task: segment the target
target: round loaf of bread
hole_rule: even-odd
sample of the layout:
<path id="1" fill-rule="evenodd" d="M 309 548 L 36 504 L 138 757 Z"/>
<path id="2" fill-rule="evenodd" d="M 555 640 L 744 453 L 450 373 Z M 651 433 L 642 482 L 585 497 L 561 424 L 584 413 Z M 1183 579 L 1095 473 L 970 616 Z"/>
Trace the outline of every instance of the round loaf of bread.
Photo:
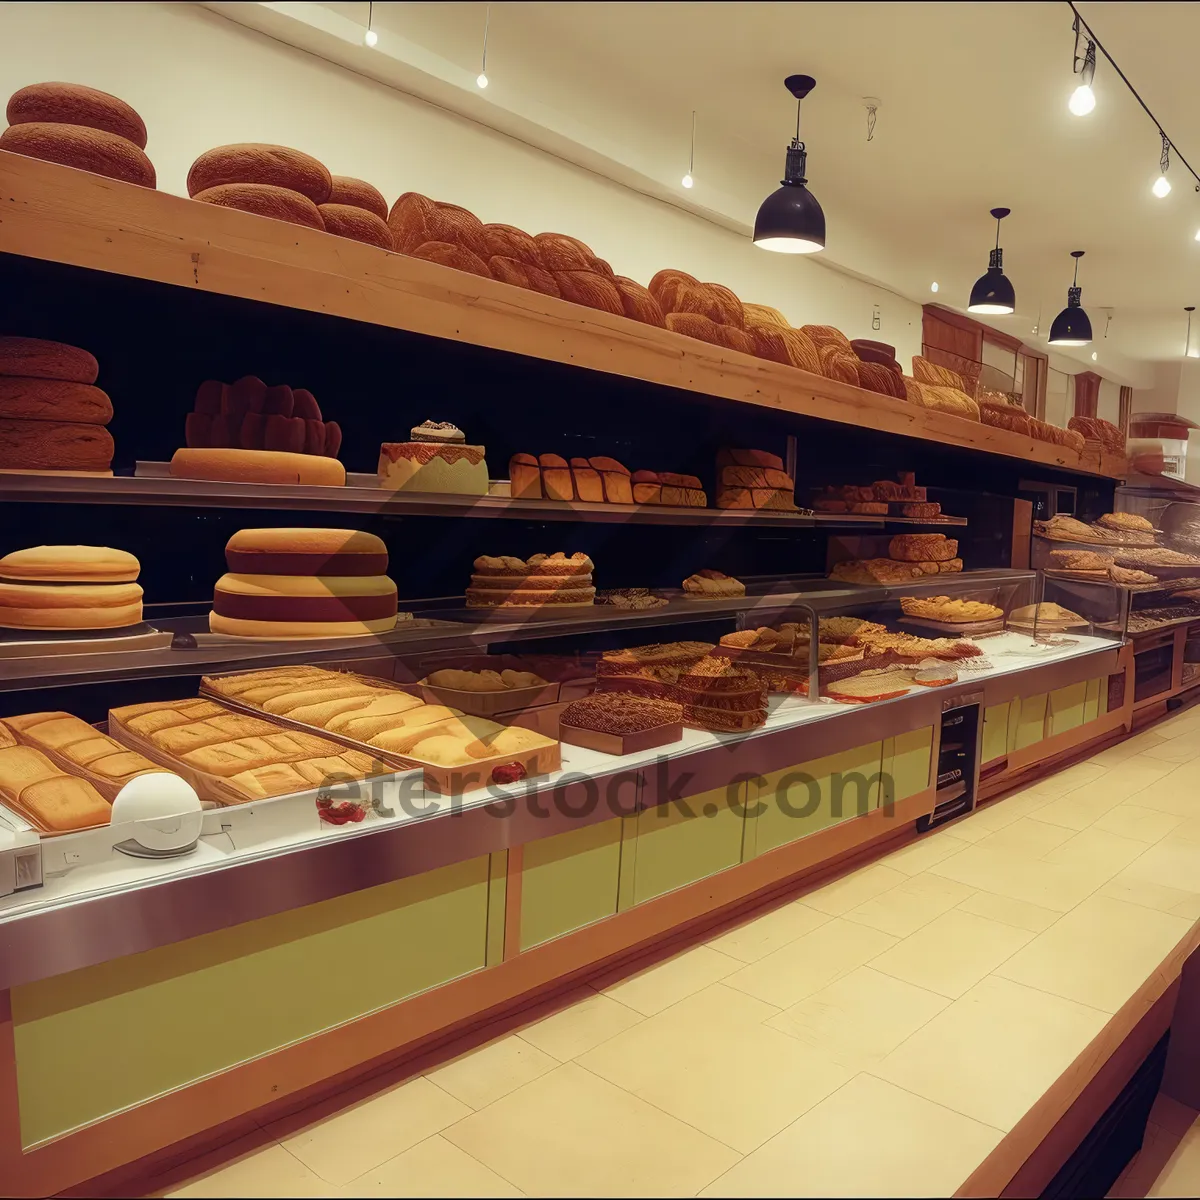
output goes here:
<path id="1" fill-rule="evenodd" d="M 197 199 L 201 193 L 226 184 L 256 184 L 269 185 L 299 193 L 316 205 L 329 202 L 333 179 L 327 168 L 312 156 L 288 147 L 266 144 L 233 144 L 214 148 L 204 153 L 193 164 L 187 176 L 188 195 Z"/>
<path id="2" fill-rule="evenodd" d="M 137 579 L 140 569 L 139 560 L 129 552 L 108 547 L 80 546 L 38 546 L 12 552 L 0 559 L 0 579 L 22 582 L 57 583 L 131 583 Z"/>
<path id="3" fill-rule="evenodd" d="M 102 472 L 110 470 L 114 449 L 113 440 L 107 429 L 100 425 L 39 420 L 0 419 L 0 469 L 15 470 L 60 470 Z"/>
<path id="4" fill-rule="evenodd" d="M 663 328 L 666 326 L 664 314 L 658 302 L 646 288 L 629 278 L 621 276 L 612 276 L 611 283 L 616 289 L 620 297 L 625 316 L 633 320 Z"/>
<path id="5" fill-rule="evenodd" d="M 289 622 L 301 624 L 336 623 L 362 623 L 365 632 L 376 632 L 393 627 L 397 613 L 397 590 L 394 582 L 384 575 L 365 576 L 261 575 L 233 572 L 219 578 L 214 591 L 213 615 L 235 621 L 268 622 Z"/>
<path id="6" fill-rule="evenodd" d="M 843 351 L 849 356 L 854 357 L 853 350 L 849 341 L 843 333 L 835 327 L 824 325 L 804 325 L 802 329 L 818 349 L 824 345 L 832 345 Z"/>
<path id="7" fill-rule="evenodd" d="M 106 393 L 93 385 L 32 377 L 0 376 L 0 418 L 53 421 L 105 425 L 111 420 L 113 413 L 111 402 Z"/>
<path id="8" fill-rule="evenodd" d="M 562 298 L 562 293 L 554 274 L 541 267 L 518 259 L 499 256 L 493 256 L 488 261 L 488 266 L 493 278 L 512 285 L 535 291 L 558 298 Z"/>
<path id="9" fill-rule="evenodd" d="M 198 192 L 191 197 L 196 201 L 239 210 L 324 231 L 325 225 L 318 208 L 313 202 L 299 192 L 278 186 L 258 183 L 233 183 L 220 185 Z"/>
<path id="10" fill-rule="evenodd" d="M 345 486 L 346 469 L 337 459 L 324 456 L 278 451 L 217 448 L 180 448 L 174 453 L 169 467 L 172 477 L 199 480 L 329 486 Z"/>
<path id="11" fill-rule="evenodd" d="M 394 250 L 392 234 L 386 223 L 376 215 L 360 207 L 338 203 L 325 203 L 318 209 L 327 232 L 388 250 Z"/>
<path id="12" fill-rule="evenodd" d="M 676 310 L 679 292 L 685 287 L 695 286 L 700 282 L 685 272 L 672 269 L 663 269 L 654 274 L 647 288 L 657 301 L 665 314 Z"/>
<path id="13" fill-rule="evenodd" d="M 488 256 L 515 260 L 520 263 L 545 269 L 541 251 L 536 239 L 527 233 L 515 227 L 503 224 L 485 224 L 482 229 Z"/>
<path id="14" fill-rule="evenodd" d="M 682 313 L 687 312 L 705 316 L 715 323 L 738 328 L 744 328 L 744 312 L 740 299 L 729 289 L 716 283 L 700 283 L 693 285 L 681 285 L 676 293 L 673 311 Z"/>
<path id="15" fill-rule="evenodd" d="M 371 213 L 386 223 L 388 212 L 388 206 L 382 194 L 372 184 L 360 179 L 332 174 L 329 198 L 324 203 L 352 206 Z"/>
<path id="16" fill-rule="evenodd" d="M 445 243 L 465 249 L 484 262 L 489 256 L 482 224 L 474 214 L 458 206 L 434 201 L 419 193 L 409 192 L 401 195 L 393 205 L 386 220 L 393 234 L 395 250 L 409 255 L 428 243 Z"/>
<path id="17" fill-rule="evenodd" d="M 491 278 L 491 271 L 486 262 L 471 250 L 462 245 L 439 241 L 425 243 L 410 252 L 411 256 L 486 278 Z"/>
<path id="18" fill-rule="evenodd" d="M 769 306 L 754 304 L 743 304 L 743 311 L 746 328 L 756 325 L 760 326 L 764 325 L 789 330 L 790 326 L 786 318 L 779 310 Z"/>
<path id="19" fill-rule="evenodd" d="M 559 270 L 554 273 L 563 299 L 575 303 L 619 316 L 625 315 L 621 296 L 613 282 L 612 278 L 592 270 Z"/>
<path id="20" fill-rule="evenodd" d="M 552 271 L 590 271 L 611 277 L 614 273 L 610 265 L 604 260 L 595 255 L 585 243 L 569 235 L 547 232 L 536 235 L 535 239 L 543 264 Z"/>
<path id="21" fill-rule="evenodd" d="M 232 536 L 226 546 L 226 559 L 229 570 L 235 574 L 264 575 L 382 576 L 387 568 L 388 556 L 385 542 L 371 533 L 341 529 L 300 528 L 243 529 Z"/>
<path id="22" fill-rule="evenodd" d="M 12 336 L 0 336 L 0 376 L 32 377 L 94 385 L 98 375 L 98 363 L 94 356 L 85 350 L 55 341 Z"/>
<path id="23" fill-rule="evenodd" d="M 126 102 L 108 93 L 82 85 L 62 82 L 45 82 L 26 86 L 13 93 L 8 102 L 6 112 L 8 123 L 12 125 L 31 123 L 51 123 L 81 126 L 104 131 L 123 138 L 144 151 L 147 143 L 147 128 L 138 113 Z"/>
<path id="24" fill-rule="evenodd" d="M 785 365 L 792 365 L 789 349 L 784 336 L 785 330 L 773 324 L 753 322 L 747 325 L 747 332 L 755 343 L 755 356 Z"/>
<path id="25" fill-rule="evenodd" d="M 142 588 L 135 583 L 93 584 L 48 584 L 0 582 L 0 627 L 36 630 L 92 630 L 120 628 L 138 624 L 142 619 Z"/>
<path id="26" fill-rule="evenodd" d="M 154 166 L 140 148 L 123 137 L 106 131 L 78 125 L 30 122 L 9 126 L 0 136 L 0 149 L 30 157 L 81 169 L 103 176 L 153 189 L 157 185 Z"/>

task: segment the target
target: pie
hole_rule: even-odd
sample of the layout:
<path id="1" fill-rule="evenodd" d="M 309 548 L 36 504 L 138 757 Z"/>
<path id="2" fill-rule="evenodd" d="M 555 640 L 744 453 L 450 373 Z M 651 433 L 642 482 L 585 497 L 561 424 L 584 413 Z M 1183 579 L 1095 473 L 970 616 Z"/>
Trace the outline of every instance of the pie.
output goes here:
<path id="1" fill-rule="evenodd" d="M 1003 616 L 1003 610 L 997 606 L 973 600 L 954 599 L 947 596 L 901 598 L 902 611 L 908 616 L 950 623 L 965 623 L 992 620 Z"/>

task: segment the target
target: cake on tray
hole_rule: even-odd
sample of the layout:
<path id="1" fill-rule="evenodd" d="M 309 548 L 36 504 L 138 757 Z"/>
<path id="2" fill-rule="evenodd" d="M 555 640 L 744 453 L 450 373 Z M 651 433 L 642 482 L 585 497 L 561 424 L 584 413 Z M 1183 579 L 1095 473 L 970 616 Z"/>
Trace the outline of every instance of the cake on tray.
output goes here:
<path id="1" fill-rule="evenodd" d="M 466 445 L 464 433 L 449 422 L 426 421 L 410 430 L 411 441 L 400 443 L 382 443 L 378 466 L 379 485 L 386 490 L 484 496 L 488 494 L 489 480 L 484 447 Z"/>

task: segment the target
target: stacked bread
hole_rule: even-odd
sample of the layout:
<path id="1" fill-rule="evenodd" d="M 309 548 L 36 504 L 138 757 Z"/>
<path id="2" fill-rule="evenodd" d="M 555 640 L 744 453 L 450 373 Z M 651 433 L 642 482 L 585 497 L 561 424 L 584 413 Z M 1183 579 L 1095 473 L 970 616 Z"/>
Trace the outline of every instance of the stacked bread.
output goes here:
<path id="1" fill-rule="evenodd" d="M 13 552 L 0 559 L 0 628 L 61 632 L 116 629 L 135 625 L 142 621 L 142 589 L 136 582 L 141 566 L 133 554 L 106 547 L 70 546 L 41 546 Z"/>
<path id="2" fill-rule="evenodd" d="M 864 515 L 888 515 L 894 506 L 899 510 L 896 514 L 910 519 L 933 520 L 941 516 L 941 504 L 928 501 L 926 487 L 915 485 L 915 476 L 910 472 L 900 472 L 897 481 L 879 480 L 870 485 L 846 485 L 828 486 L 817 491 L 814 500 L 814 507 L 817 512 Z"/>
<path id="3" fill-rule="evenodd" d="M 817 375 L 822 374 L 821 362 L 815 345 L 807 333 L 791 326 L 784 315 L 776 309 L 769 306 L 754 304 L 742 304 L 746 331 L 754 341 L 754 354 L 758 357 L 777 362 Z"/>
<path id="4" fill-rule="evenodd" d="M 677 700 L 676 688 L 680 677 L 712 652 L 715 647 L 710 643 L 695 641 L 651 644 L 604 652 L 595 665 L 597 691 L 629 692 L 659 698 Z"/>
<path id="5" fill-rule="evenodd" d="M 746 319 L 742 303 L 732 291 L 719 284 L 701 282 L 685 272 L 667 269 L 659 271 L 650 281 L 649 290 L 664 314 L 666 327 L 675 332 L 727 349 L 751 355 L 756 355 L 756 340 L 746 329 Z"/>
<path id="6" fill-rule="evenodd" d="M 595 597 L 592 573 L 595 565 L 586 554 L 576 553 L 569 556 L 558 552 L 550 555 L 536 554 L 525 560 L 508 556 L 481 556 L 474 561 L 470 585 L 466 591 L 467 607 L 558 607 L 592 605 Z"/>
<path id="7" fill-rule="evenodd" d="M 715 655 L 705 657 L 680 675 L 674 695 L 683 706 L 683 722 L 688 725 L 716 732 L 741 732 L 764 725 L 767 714 L 767 693 L 765 685 L 756 672 L 743 667 L 734 667 L 729 658 Z"/>
<path id="8" fill-rule="evenodd" d="M 85 350 L 57 342 L 21 337 L 0 337 L 0 471 L 51 470 L 109 473 L 115 444 L 105 427 L 112 417 L 112 405 L 106 393 L 94 386 L 99 370 L 97 360 Z"/>
<path id="9" fill-rule="evenodd" d="M 377 470 L 380 486 L 389 490 L 486 496 L 489 489 L 489 479 L 484 447 L 467 445 L 464 433 L 451 423 L 426 421 L 411 429 L 409 443 L 382 443 Z"/>
<path id="10" fill-rule="evenodd" d="M 113 95 L 81 85 L 61 82 L 48 82 L 26 86 L 9 97 L 6 113 L 9 126 L 0 137 L 0 149 L 30 157 L 82 169 L 96 174 L 153 189 L 157 185 L 154 167 L 144 152 L 147 141 L 146 125 L 132 107 Z"/>
<path id="11" fill-rule="evenodd" d="M 887 344 L 866 339 L 857 339 L 850 342 L 850 346 L 858 360 L 856 367 L 859 385 L 867 389 L 903 400 L 908 398 L 902 370 L 895 356 L 895 349 Z"/>
<path id="12" fill-rule="evenodd" d="M 602 455 L 590 458 L 576 457 L 569 461 L 560 455 L 517 453 L 510 459 L 509 468 L 511 494 L 513 498 L 634 504 L 631 471 L 616 460 Z"/>
<path id="13" fill-rule="evenodd" d="M 746 590 L 743 582 L 714 569 L 705 568 L 682 580 L 682 588 L 685 598 L 699 600 L 736 598 L 745 596 Z"/>
<path id="14" fill-rule="evenodd" d="M 632 476 L 634 502 L 640 504 L 688 507 L 706 507 L 707 497 L 697 476 L 683 474 L 638 470 Z"/>
<path id="15" fill-rule="evenodd" d="M 226 544 L 226 559 L 229 570 L 216 584 L 209 628 L 214 633 L 243 637 L 279 639 L 358 636 L 381 633 L 394 629 L 398 619 L 397 587 L 385 574 L 389 562 L 385 543 L 373 534 L 340 529 L 274 528 L 240 530 Z"/>
<path id="16" fill-rule="evenodd" d="M 386 250 L 394 250 L 394 243 L 391 231 L 387 224 L 388 209 L 385 199 L 379 191 L 367 182 L 353 177 L 333 175 L 328 199 L 317 206 L 327 232 L 376 246 Z"/>
<path id="17" fill-rule="evenodd" d="M 237 209 L 321 230 L 326 228 L 318 206 L 329 202 L 333 181 L 327 168 L 315 158 L 292 148 L 267 144 L 231 144 L 210 149 L 195 160 L 187 176 L 187 195 L 200 202 Z"/>
<path id="18" fill-rule="evenodd" d="M 963 569 L 963 560 L 957 556 L 958 542 L 941 534 L 897 534 L 889 543 L 887 558 L 845 561 L 834 565 L 828 578 L 854 584 L 884 585 L 908 582 L 930 575 L 960 573 Z"/>
<path id="19" fill-rule="evenodd" d="M 1100 449 L 1107 453 L 1124 454 L 1126 445 L 1125 435 L 1119 427 L 1103 419 L 1075 416 L 1068 421 L 1068 429 L 1078 433 L 1087 441 L 1097 443 Z"/>
<path id="20" fill-rule="evenodd" d="M 835 327 L 827 325 L 807 325 L 802 328 L 814 345 L 821 365 L 821 375 L 852 385 L 860 385 L 859 368 L 861 363 L 848 338 Z"/>
<path id="21" fill-rule="evenodd" d="M 719 509 L 763 509 L 775 511 L 796 511 L 794 500 L 794 480 L 785 472 L 783 460 L 770 452 L 727 448 L 718 451 L 717 462 L 718 486 L 716 504 Z"/>

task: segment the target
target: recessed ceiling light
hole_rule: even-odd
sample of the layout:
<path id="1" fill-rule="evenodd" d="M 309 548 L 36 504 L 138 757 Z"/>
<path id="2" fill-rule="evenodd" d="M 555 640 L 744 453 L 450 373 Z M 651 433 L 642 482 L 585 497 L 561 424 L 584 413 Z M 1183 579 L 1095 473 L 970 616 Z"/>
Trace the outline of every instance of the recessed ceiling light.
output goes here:
<path id="1" fill-rule="evenodd" d="M 939 285 L 937 281 L 931 283 L 931 292 L 936 293 L 939 291 Z"/>
<path id="2" fill-rule="evenodd" d="M 1093 362 L 1098 360 L 1098 356 L 1097 352 L 1093 351 L 1091 355 L 1091 359 Z"/>

